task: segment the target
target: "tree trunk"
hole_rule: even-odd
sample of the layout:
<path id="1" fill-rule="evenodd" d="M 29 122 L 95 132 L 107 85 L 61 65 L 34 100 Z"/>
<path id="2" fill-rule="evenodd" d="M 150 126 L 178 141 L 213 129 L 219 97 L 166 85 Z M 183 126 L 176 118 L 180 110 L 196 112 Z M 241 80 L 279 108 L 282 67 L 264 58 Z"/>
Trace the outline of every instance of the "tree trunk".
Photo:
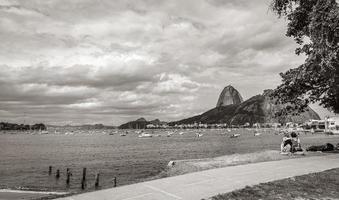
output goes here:
<path id="1" fill-rule="evenodd" d="M 335 64 L 335 91 L 336 96 L 335 101 L 336 99 L 336 104 L 334 108 L 334 112 L 337 114 L 339 114 L 339 64 L 337 61 Z M 339 60 L 339 54 L 337 56 L 338 58 L 338 62 Z"/>

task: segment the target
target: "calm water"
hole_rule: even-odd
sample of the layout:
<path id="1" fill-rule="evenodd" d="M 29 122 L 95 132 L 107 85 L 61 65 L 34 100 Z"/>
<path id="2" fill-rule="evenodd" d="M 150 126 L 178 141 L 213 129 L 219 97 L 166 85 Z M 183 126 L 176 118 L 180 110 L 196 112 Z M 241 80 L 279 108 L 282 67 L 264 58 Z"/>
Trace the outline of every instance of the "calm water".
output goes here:
<path id="1" fill-rule="evenodd" d="M 86 134 L 65 135 L 61 134 L 36 135 L 18 134 L 0 134 L 0 188 L 27 188 L 35 190 L 49 190 L 54 191 L 79 190 L 82 168 L 87 167 L 88 188 L 93 189 L 95 172 L 101 172 L 100 183 L 103 188 L 112 187 L 112 177 L 117 177 L 118 185 L 134 183 L 155 175 L 165 169 L 167 164 L 170 160 L 212 157 L 236 153 L 248 153 L 267 149 L 280 150 L 281 136 L 268 132 L 258 137 L 253 137 L 253 131 L 244 130 L 232 131 L 242 133 L 241 138 L 231 139 L 218 133 L 226 131 L 204 131 L 204 137 L 196 138 L 193 132 L 182 135 L 177 134 L 167 138 L 165 132 L 159 132 L 163 137 L 143 138 L 138 138 L 136 134 L 130 134 L 124 137 L 99 133 L 90 135 Z M 314 136 L 302 136 L 303 144 L 321 144 L 325 142 L 339 143 L 339 136 Z M 71 188 L 66 188 L 65 177 L 66 168 L 71 168 L 73 175 L 71 179 Z M 61 170 L 61 178 L 57 181 L 54 176 L 56 168 Z M 53 165 L 53 176 L 48 175 L 48 165 Z"/>

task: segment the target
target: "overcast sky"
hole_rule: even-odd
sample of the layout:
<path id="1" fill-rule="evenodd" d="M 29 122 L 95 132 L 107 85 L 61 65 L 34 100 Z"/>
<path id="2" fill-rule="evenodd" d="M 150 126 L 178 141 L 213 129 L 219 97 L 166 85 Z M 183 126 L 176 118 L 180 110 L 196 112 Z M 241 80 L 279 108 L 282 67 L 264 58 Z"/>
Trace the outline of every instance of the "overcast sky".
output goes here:
<path id="1" fill-rule="evenodd" d="M 156 118 L 167 121 L 180 119 L 201 113 L 215 106 L 220 92 L 227 85 L 232 84 L 247 99 L 256 94 L 261 94 L 264 89 L 276 87 L 281 81 L 278 73 L 299 65 L 305 59 L 294 54 L 295 44 L 293 40 L 285 36 L 286 21 L 277 18 L 269 9 L 270 0 L 123 0 L 38 0 L 15 1 L 11 0 L 0 0 L 0 121 L 24 122 L 29 123 L 42 122 L 50 124 L 68 124 L 99 123 L 118 125 L 123 122 L 142 117 L 150 120 Z"/>

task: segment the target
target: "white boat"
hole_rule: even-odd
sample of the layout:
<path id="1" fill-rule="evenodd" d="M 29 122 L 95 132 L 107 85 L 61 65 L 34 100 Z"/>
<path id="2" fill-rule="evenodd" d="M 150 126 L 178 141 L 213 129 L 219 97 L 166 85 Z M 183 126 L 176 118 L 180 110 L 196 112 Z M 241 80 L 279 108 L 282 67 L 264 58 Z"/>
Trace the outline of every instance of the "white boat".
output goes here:
<path id="1" fill-rule="evenodd" d="M 174 133 L 175 132 L 168 131 L 167 133 L 167 137 L 169 137 L 173 135 Z"/>
<path id="2" fill-rule="evenodd" d="M 260 136 L 262 133 L 255 131 L 254 134 L 254 136 Z"/>
<path id="3" fill-rule="evenodd" d="M 139 138 L 143 138 L 152 137 L 153 135 L 149 133 L 143 133 L 145 132 L 141 133 L 142 134 L 138 135 Z"/>
<path id="4" fill-rule="evenodd" d="M 240 137 L 240 134 L 233 134 L 229 137 L 231 138 L 235 138 Z"/>
<path id="5" fill-rule="evenodd" d="M 50 133 L 46 130 L 40 130 L 39 134 L 47 134 Z"/>
<path id="6" fill-rule="evenodd" d="M 108 134 L 111 135 L 113 135 L 119 133 L 116 131 L 112 131 Z"/>
<path id="7" fill-rule="evenodd" d="M 167 137 L 171 137 L 173 133 L 167 133 Z"/>
<path id="8" fill-rule="evenodd" d="M 196 133 L 196 137 L 200 138 L 201 136 L 202 138 L 203 134 L 198 132 Z"/>

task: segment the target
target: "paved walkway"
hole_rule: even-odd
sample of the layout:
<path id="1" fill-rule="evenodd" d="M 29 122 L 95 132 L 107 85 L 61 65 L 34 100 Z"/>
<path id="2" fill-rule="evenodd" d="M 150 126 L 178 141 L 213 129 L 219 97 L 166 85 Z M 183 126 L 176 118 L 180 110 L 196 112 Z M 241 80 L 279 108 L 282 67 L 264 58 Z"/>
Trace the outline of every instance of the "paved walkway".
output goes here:
<path id="1" fill-rule="evenodd" d="M 257 163 L 244 165 L 234 166 L 209 170 L 156 180 L 109 189 L 86 193 L 69 197 L 63 198 L 63 200 L 198 200 L 216 195 L 220 193 L 224 193 L 243 188 L 248 185 L 252 185 L 286 178 L 296 176 L 322 171 L 335 168 L 339 168 L 339 154 L 332 154 L 334 155 L 309 157 L 297 159 L 292 159 Z"/>

